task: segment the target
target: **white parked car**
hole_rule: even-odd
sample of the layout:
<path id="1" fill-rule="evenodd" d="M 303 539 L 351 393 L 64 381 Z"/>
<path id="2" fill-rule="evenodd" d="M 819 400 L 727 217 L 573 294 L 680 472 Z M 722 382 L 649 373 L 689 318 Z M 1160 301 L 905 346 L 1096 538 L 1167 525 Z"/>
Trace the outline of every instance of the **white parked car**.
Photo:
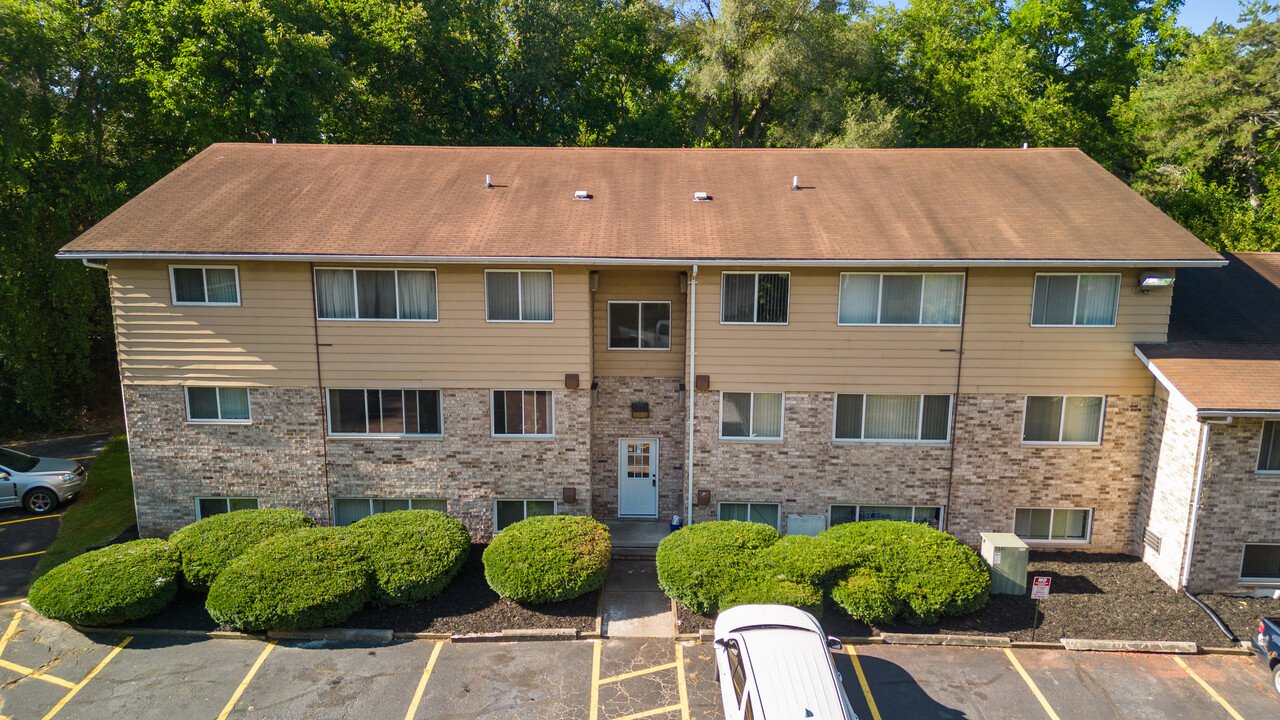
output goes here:
<path id="1" fill-rule="evenodd" d="M 0 508 L 23 506 L 30 512 L 40 514 L 51 512 L 60 504 L 71 501 L 87 482 L 86 469 L 78 462 L 64 459 L 35 457 L 7 448 L 0 448 Z"/>
<path id="2" fill-rule="evenodd" d="M 742 605 L 722 611 L 715 622 L 715 657 L 726 720 L 789 720 L 807 718 L 822 720 L 858 720 L 843 687 L 841 677 L 835 668 L 830 651 L 841 647 L 838 639 L 826 637 L 820 625 L 811 614 L 793 607 L 781 605 Z"/>

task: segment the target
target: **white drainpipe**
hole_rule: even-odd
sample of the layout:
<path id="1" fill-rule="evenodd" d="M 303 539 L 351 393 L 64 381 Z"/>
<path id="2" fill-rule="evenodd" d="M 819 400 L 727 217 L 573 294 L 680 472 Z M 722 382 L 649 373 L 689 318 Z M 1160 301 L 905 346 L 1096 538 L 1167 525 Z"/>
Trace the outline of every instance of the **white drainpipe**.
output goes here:
<path id="1" fill-rule="evenodd" d="M 696 296 L 698 265 L 694 263 L 689 280 L 689 337 L 688 342 L 689 370 L 687 384 L 688 397 L 687 402 L 688 417 L 687 424 L 687 458 L 686 463 L 687 477 L 685 525 L 692 524 L 693 504 L 693 486 L 694 472 L 693 468 L 695 415 L 694 411 L 696 347 L 695 335 L 696 319 Z"/>
<path id="2" fill-rule="evenodd" d="M 1217 424 L 1230 424 L 1233 419 L 1230 415 L 1222 419 L 1202 420 L 1201 426 L 1198 461 L 1190 515 L 1180 583 L 1180 588 L 1185 592 L 1188 584 L 1198 519 L 1198 512 L 1201 502 L 1202 485 L 1207 462 L 1207 454 L 1210 431 L 1210 425 Z"/>

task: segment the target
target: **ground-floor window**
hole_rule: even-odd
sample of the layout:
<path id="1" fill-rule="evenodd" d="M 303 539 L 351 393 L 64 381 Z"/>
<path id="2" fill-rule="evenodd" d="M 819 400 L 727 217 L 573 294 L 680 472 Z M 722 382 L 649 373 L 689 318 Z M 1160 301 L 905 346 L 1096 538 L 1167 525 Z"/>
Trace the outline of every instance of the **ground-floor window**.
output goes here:
<path id="1" fill-rule="evenodd" d="M 328 394 L 329 429 L 330 435 L 410 435 L 439 436 L 442 432 L 441 395 L 440 390 L 427 390 L 329 389 Z"/>
<path id="2" fill-rule="evenodd" d="M 254 498 L 203 497 L 197 499 L 197 514 L 199 520 L 215 515 L 233 511 L 258 508 L 258 500 Z"/>
<path id="3" fill-rule="evenodd" d="M 1280 432 L 1276 432 L 1280 427 L 1280 421 L 1264 421 L 1263 426 L 1263 431 L 1257 466 L 1257 470 L 1261 472 L 1280 472 Z"/>
<path id="4" fill-rule="evenodd" d="M 529 517 L 555 514 L 555 500 L 496 500 L 495 516 L 496 530 L 500 531 L 513 524 Z"/>
<path id="5" fill-rule="evenodd" d="M 492 392 L 492 405 L 493 435 L 499 437 L 552 437 L 554 433 L 554 399 L 551 391 L 540 390 L 510 391 L 497 390 Z"/>
<path id="6" fill-rule="evenodd" d="M 188 421 L 195 423 L 247 423 L 250 419 L 249 397 L 248 388 L 240 387 L 190 387 L 186 387 Z"/>
<path id="7" fill-rule="evenodd" d="M 886 506 L 864 505 L 831 505 L 831 525 L 860 521 L 881 520 L 891 520 L 926 524 L 935 529 L 940 529 L 942 518 L 942 506 Z"/>
<path id="8" fill-rule="evenodd" d="M 445 513 L 447 505 L 446 500 L 421 498 L 403 499 L 366 498 L 340 498 L 334 500 L 334 524 L 338 526 L 346 526 L 373 514 L 403 510 L 436 510 Z"/>
<path id="9" fill-rule="evenodd" d="M 780 505 L 776 503 L 719 503 L 719 520 L 733 520 L 763 523 L 780 530 Z"/>
<path id="10" fill-rule="evenodd" d="M 1088 509 L 1038 508 L 1018 508 L 1015 512 L 1015 534 L 1025 540 L 1076 542 L 1087 542 L 1089 538 L 1092 511 Z"/>
<path id="11" fill-rule="evenodd" d="M 1280 582 L 1280 544 L 1268 544 L 1257 543 L 1244 545 L 1240 577 L 1241 582 L 1249 582 L 1272 583 Z"/>

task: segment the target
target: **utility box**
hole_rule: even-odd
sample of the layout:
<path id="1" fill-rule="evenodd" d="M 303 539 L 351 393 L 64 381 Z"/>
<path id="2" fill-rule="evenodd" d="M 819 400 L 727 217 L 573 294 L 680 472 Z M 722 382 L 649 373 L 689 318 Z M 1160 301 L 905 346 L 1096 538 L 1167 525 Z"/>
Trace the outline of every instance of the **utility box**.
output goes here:
<path id="1" fill-rule="evenodd" d="M 991 594 L 1025 595 L 1028 560 L 1028 547 L 1024 541 L 1013 533 L 981 533 L 981 555 L 988 565 L 992 581 Z"/>

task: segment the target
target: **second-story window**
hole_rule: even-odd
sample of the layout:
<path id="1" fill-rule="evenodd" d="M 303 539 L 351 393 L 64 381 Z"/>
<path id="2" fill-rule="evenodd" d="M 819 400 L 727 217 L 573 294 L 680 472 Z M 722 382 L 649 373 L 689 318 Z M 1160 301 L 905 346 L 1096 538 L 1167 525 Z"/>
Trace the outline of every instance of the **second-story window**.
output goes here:
<path id="1" fill-rule="evenodd" d="M 721 396 L 721 437 L 725 439 L 765 439 L 776 440 L 782 437 L 784 395 L 778 393 L 723 392 Z"/>
<path id="2" fill-rule="evenodd" d="M 760 324 L 786 324 L 788 320 L 789 290 L 789 273 L 723 272 L 722 277 L 721 323 Z"/>
<path id="3" fill-rule="evenodd" d="M 1120 282 L 1120 275 L 1116 273 L 1100 274 L 1036 274 L 1035 281 L 1031 322 L 1032 326 L 1114 326 L 1116 322 Z"/>
<path id="4" fill-rule="evenodd" d="M 174 305 L 238 305 L 240 301 L 238 286 L 238 272 L 236 266 L 170 266 L 172 298 Z"/>
<path id="5" fill-rule="evenodd" d="M 434 270 L 373 270 L 321 268 L 315 271 L 317 315 L 320 319 L 355 320 L 437 320 L 436 276 Z"/>
<path id="6" fill-rule="evenodd" d="M 840 278 L 838 322 L 842 325 L 959 325 L 963 298 L 964 275 L 960 273 L 892 274 L 858 273 L 841 273 Z"/>
<path id="7" fill-rule="evenodd" d="M 548 270 L 485 270 L 487 321 L 538 322 L 553 322 L 553 292 L 552 271 Z"/>
<path id="8" fill-rule="evenodd" d="M 670 349 L 671 317 L 671 303 L 665 302 L 609 301 L 608 306 L 609 350 L 628 349 Z"/>
<path id="9" fill-rule="evenodd" d="M 1023 442 L 1030 443 L 1095 444 L 1100 443 L 1104 412 L 1105 398 L 1101 396 L 1028 396 L 1026 400 Z"/>

